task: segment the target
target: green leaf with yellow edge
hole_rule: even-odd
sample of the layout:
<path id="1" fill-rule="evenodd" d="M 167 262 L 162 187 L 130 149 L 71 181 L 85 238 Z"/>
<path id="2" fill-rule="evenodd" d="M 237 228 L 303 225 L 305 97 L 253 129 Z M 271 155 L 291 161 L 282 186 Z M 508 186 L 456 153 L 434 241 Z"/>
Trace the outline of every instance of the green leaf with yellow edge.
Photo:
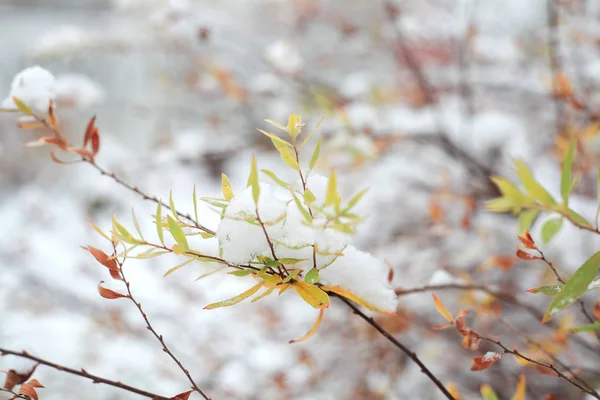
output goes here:
<path id="1" fill-rule="evenodd" d="M 288 183 L 276 176 L 272 171 L 262 169 L 261 172 L 262 172 L 268 176 L 277 184 L 283 188 L 288 190 L 292 189 L 292 186 Z"/>
<path id="2" fill-rule="evenodd" d="M 27 115 L 32 115 L 33 113 L 32 109 L 28 106 L 20 99 L 16 97 L 13 97 L 13 100 L 18 109 L 23 113 Z"/>
<path id="3" fill-rule="evenodd" d="M 252 303 L 256 302 L 261 299 L 271 294 L 276 289 L 276 285 L 272 287 L 268 288 L 265 292 L 258 296 L 254 298 L 251 302 Z"/>
<path id="4" fill-rule="evenodd" d="M 195 221 L 198 221 L 199 220 L 198 216 L 197 197 L 196 190 L 196 186 L 194 183 L 193 192 L 193 203 L 194 211 Z"/>
<path id="5" fill-rule="evenodd" d="M 546 221 L 543 225 L 541 231 L 541 235 L 543 243 L 547 243 L 559 232 L 561 228 L 563 223 L 563 219 L 559 217 L 560 218 L 554 218 Z"/>
<path id="6" fill-rule="evenodd" d="M 232 189 L 231 184 L 227 176 L 223 173 L 222 174 L 222 192 L 225 199 L 229 201 L 230 200 L 234 197 L 234 193 Z"/>
<path id="7" fill-rule="evenodd" d="M 214 207 L 221 208 L 225 209 L 228 205 L 228 204 L 221 200 L 217 200 L 217 199 L 202 197 L 204 198 L 200 198 L 200 200 Z"/>
<path id="8" fill-rule="evenodd" d="M 317 162 L 320 155 L 321 146 L 322 140 L 322 136 L 319 136 L 315 149 L 313 153 L 309 162 L 309 171 L 312 171 L 316 165 Z"/>
<path id="9" fill-rule="evenodd" d="M 315 268 L 311 268 L 305 276 L 304 280 L 307 284 L 312 285 L 318 282 L 319 280 L 319 274 L 317 269 Z"/>
<path id="10" fill-rule="evenodd" d="M 297 137 L 300 131 L 302 123 L 301 122 L 301 117 L 296 115 L 292 113 L 289 117 L 288 121 L 287 130 L 294 141 L 296 137 Z"/>
<path id="11" fill-rule="evenodd" d="M 165 273 L 163 277 L 167 277 L 167 276 L 181 268 L 195 260 L 191 259 L 171 268 Z"/>
<path id="12" fill-rule="evenodd" d="M 284 284 L 289 282 L 297 276 L 300 272 L 300 270 L 289 270 L 288 268 L 288 276 L 281 282 L 284 283 Z"/>
<path id="13" fill-rule="evenodd" d="M 289 342 L 290 344 L 299 342 L 304 341 L 308 339 L 314 335 L 317 331 L 322 321 L 324 315 L 325 309 L 320 309 L 316 321 L 307 333 L 301 337 L 297 339 L 290 340 Z"/>
<path id="14" fill-rule="evenodd" d="M 556 201 L 555 201 L 547 190 L 541 186 L 533 176 L 529 168 L 523 161 L 519 160 L 515 160 L 515 163 L 517 174 L 524 188 L 528 195 L 537 200 L 544 205 L 548 206 L 552 206 L 556 205 Z"/>
<path id="15" fill-rule="evenodd" d="M 600 330 L 600 322 L 594 322 L 594 323 L 576 327 L 572 328 L 571 331 L 572 333 L 591 332 L 598 330 Z"/>
<path id="16" fill-rule="evenodd" d="M 242 293 L 230 299 L 215 303 L 210 304 L 204 307 L 204 309 L 213 309 L 222 307 L 226 307 L 234 305 L 242 301 L 256 293 L 266 282 L 260 282 L 255 285 L 249 289 Z"/>
<path id="17" fill-rule="evenodd" d="M 172 191 L 170 191 L 169 201 L 170 209 L 174 218 L 179 221 L 180 221 L 180 219 L 178 214 L 176 210 L 172 195 Z"/>
<path id="18" fill-rule="evenodd" d="M 120 224 L 116 219 L 115 215 L 113 213 L 113 225 L 114 229 L 113 232 L 117 237 L 120 240 L 129 244 L 138 244 L 139 240 L 135 239 L 129 232 L 129 231 Z"/>
<path id="19" fill-rule="evenodd" d="M 563 309 L 574 303 L 578 299 L 586 292 L 588 287 L 592 282 L 596 276 L 600 267 L 600 251 L 591 256 L 582 266 L 581 265 L 573 275 L 566 283 L 562 290 L 554 298 L 547 310 L 542 320 L 542 324 L 546 322 Z"/>
<path id="20" fill-rule="evenodd" d="M 337 189 L 337 182 L 336 175 L 333 169 L 330 174 L 326 191 L 325 206 L 335 205 L 339 205 L 341 199 L 340 198 Z"/>
<path id="21" fill-rule="evenodd" d="M 157 232 L 158 236 L 161 243 L 162 244 L 164 245 L 164 238 L 162 222 L 162 201 L 159 201 L 157 205 L 156 217 L 155 224 L 156 222 Z"/>
<path id="22" fill-rule="evenodd" d="M 134 211 L 134 209 L 132 209 L 132 216 L 136 230 L 143 242 L 145 239 L 141 230 L 140 227 L 138 220 Z"/>
<path id="23" fill-rule="evenodd" d="M 519 218 L 519 233 L 524 233 L 525 231 L 530 229 L 537 216 L 539 212 L 538 210 L 534 209 L 530 209 L 520 213 Z"/>
<path id="24" fill-rule="evenodd" d="M 305 139 L 299 147 L 299 151 L 303 148 L 310 139 L 318 129 L 325 118 L 324 116 L 323 118 L 321 118 L 315 127 L 311 132 Z M 312 167 L 311 168 L 312 170 Z"/>
<path id="25" fill-rule="evenodd" d="M 498 400 L 498 398 L 494 390 L 487 384 L 483 384 L 480 389 L 483 400 Z"/>
<path id="26" fill-rule="evenodd" d="M 272 142 L 276 149 L 280 150 L 284 148 L 288 148 L 289 149 L 292 145 L 288 142 L 273 134 L 260 129 L 257 130 L 269 138 L 270 138 Z"/>
<path id="27" fill-rule="evenodd" d="M 304 192 L 303 197 L 306 204 L 309 205 L 315 202 L 316 201 L 316 197 L 315 196 L 310 189 L 306 189 Z"/>
<path id="28" fill-rule="evenodd" d="M 281 158 L 285 164 L 295 170 L 295 171 L 299 171 L 300 169 L 298 162 L 293 152 L 290 148 L 284 147 L 286 148 L 280 148 L 278 149 L 280 153 Z"/>
<path id="29" fill-rule="evenodd" d="M 176 220 L 174 220 L 169 214 L 167 217 L 169 230 L 175 241 L 186 249 L 190 249 L 188 244 L 187 239 L 181 227 Z"/>
<path id="30" fill-rule="evenodd" d="M 591 224 L 582 216 L 571 209 L 567 209 L 567 216 L 570 221 L 578 225 L 584 226 L 587 227 L 591 227 Z"/>
<path id="31" fill-rule="evenodd" d="M 246 276 L 252 274 L 254 271 L 250 269 L 242 269 L 244 270 L 239 270 L 228 272 L 228 274 L 240 277 Z"/>
<path id="32" fill-rule="evenodd" d="M 252 194 L 255 205 L 259 205 L 258 204 L 260 193 L 260 187 L 259 183 L 257 169 L 256 158 L 257 157 L 253 156 L 251 162 L 251 172 L 248 179 L 248 184 L 252 189 Z"/>
<path id="33" fill-rule="evenodd" d="M 264 121 L 278 128 L 279 129 L 284 131 L 287 132 L 287 128 L 281 124 L 275 121 L 269 119 L 265 119 Z"/>
<path id="34" fill-rule="evenodd" d="M 568 207 L 569 194 L 570 194 L 572 187 L 572 169 L 577 139 L 573 138 L 570 142 L 563 164 L 561 176 L 561 196 L 566 207 Z"/>
<path id="35" fill-rule="evenodd" d="M 318 287 L 319 286 L 309 285 L 304 282 L 296 282 L 292 285 L 297 293 L 309 304 L 315 308 L 328 308 L 330 304 L 330 299 L 327 293 Z"/>
<path id="36" fill-rule="evenodd" d="M 295 191 L 291 191 L 294 201 L 299 211 L 300 211 L 307 223 L 311 224 L 313 220 L 313 219 L 310 214 L 304 207 L 294 192 Z"/>
<path id="37" fill-rule="evenodd" d="M 337 294 L 350 300 L 374 312 L 381 314 L 395 314 L 394 312 L 384 311 L 369 303 L 365 300 L 361 298 L 353 293 L 339 286 L 321 286 L 322 289 L 327 292 L 331 292 Z"/>

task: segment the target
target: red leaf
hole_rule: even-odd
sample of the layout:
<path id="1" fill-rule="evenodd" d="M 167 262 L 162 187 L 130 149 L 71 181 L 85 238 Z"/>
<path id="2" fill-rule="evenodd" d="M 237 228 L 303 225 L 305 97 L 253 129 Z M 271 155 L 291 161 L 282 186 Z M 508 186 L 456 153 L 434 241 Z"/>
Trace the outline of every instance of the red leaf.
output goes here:
<path id="1" fill-rule="evenodd" d="M 38 388 L 44 388 L 44 386 L 39 383 L 35 378 L 31 381 L 23 384 L 20 389 L 19 394 L 22 394 L 27 396 L 32 399 L 36 400 L 40 400 L 39 399 L 38 395 L 35 389 Z"/>
<path id="2" fill-rule="evenodd" d="M 467 334 L 465 336 L 461 344 L 463 348 L 471 350 L 476 350 L 479 346 L 480 342 L 480 338 L 478 334 L 473 331 L 469 330 Z"/>
<path id="3" fill-rule="evenodd" d="M 95 124 L 96 116 L 93 116 L 88 123 L 84 136 L 83 147 L 86 147 L 92 137 L 92 135 L 95 129 Z"/>
<path id="4" fill-rule="evenodd" d="M 84 247 L 84 249 L 90 252 L 98 262 L 108 268 L 110 273 L 113 278 L 117 280 L 121 280 L 119 268 L 117 263 L 114 258 L 109 256 L 99 249 L 89 246 L 88 247 Z"/>
<path id="5" fill-rule="evenodd" d="M 100 137 L 99 132 L 97 128 L 95 128 L 91 136 L 91 140 L 92 154 L 93 156 L 97 155 L 98 152 L 100 147 Z"/>
<path id="6" fill-rule="evenodd" d="M 516 254 L 517 257 L 524 260 L 537 260 L 542 258 L 538 256 L 535 256 L 520 249 L 517 249 Z"/>
<path id="7" fill-rule="evenodd" d="M 526 233 L 522 236 L 518 236 L 518 238 L 521 243 L 525 248 L 534 250 L 537 248 L 535 244 L 532 239 L 530 240 L 531 237 L 528 232 L 524 232 Z"/>
<path id="8" fill-rule="evenodd" d="M 188 400 L 190 396 L 193 391 L 188 391 L 179 394 L 169 399 L 172 400 Z"/>
<path id="9" fill-rule="evenodd" d="M 113 290 L 102 287 L 102 283 L 105 281 L 101 281 L 98 285 L 98 291 L 101 296 L 102 297 L 108 299 L 112 299 L 125 298 L 130 296 L 126 295 L 113 291 Z"/>
<path id="10" fill-rule="evenodd" d="M 482 356 L 478 356 L 473 358 L 473 362 L 470 369 L 472 371 L 476 371 L 485 370 L 501 358 L 504 355 L 501 353 L 492 352 L 488 352 Z"/>

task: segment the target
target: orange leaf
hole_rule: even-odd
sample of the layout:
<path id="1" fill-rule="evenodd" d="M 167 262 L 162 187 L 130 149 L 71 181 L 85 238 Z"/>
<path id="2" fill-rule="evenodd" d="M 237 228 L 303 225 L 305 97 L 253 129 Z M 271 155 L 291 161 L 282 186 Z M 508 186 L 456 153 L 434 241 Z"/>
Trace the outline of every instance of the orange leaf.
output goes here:
<path id="1" fill-rule="evenodd" d="M 528 260 L 537 260 L 542 258 L 538 256 L 535 256 L 520 249 L 518 249 L 517 248 L 516 255 L 519 259 Z"/>
<path id="2" fill-rule="evenodd" d="M 49 118 L 50 122 L 50 125 L 53 129 L 58 130 L 58 123 L 54 110 L 54 101 L 50 100 L 48 111 Z"/>
<path id="3" fill-rule="evenodd" d="M 39 400 L 38 394 L 37 393 L 35 389 L 38 388 L 43 388 L 43 386 L 35 379 L 31 381 L 23 384 L 22 385 L 19 392 L 19 393 L 29 397 L 30 398 L 35 400 Z"/>
<path id="4" fill-rule="evenodd" d="M 100 137 L 99 132 L 97 128 L 95 128 L 91 136 L 91 140 L 92 154 L 93 156 L 97 155 L 98 152 L 100 147 Z"/>
<path id="5" fill-rule="evenodd" d="M 458 389 L 452 382 L 448 382 L 446 386 L 449 392 L 455 400 L 461 400 L 461 398 L 460 393 Z"/>
<path id="6" fill-rule="evenodd" d="M 175 396 L 170 398 L 170 400 L 188 400 L 190 396 L 193 392 L 193 390 L 189 390 L 191 391 L 184 392 L 179 394 Z"/>
<path id="7" fill-rule="evenodd" d="M 444 218 L 444 213 L 442 209 L 437 203 L 433 201 L 429 203 L 429 214 L 433 222 L 436 223 L 442 222 Z"/>
<path id="8" fill-rule="evenodd" d="M 504 355 L 501 353 L 491 352 L 487 352 L 485 355 L 481 356 L 474 357 L 470 370 L 475 371 L 485 370 L 501 358 Z"/>
<path id="9" fill-rule="evenodd" d="M 320 309 L 319 312 L 318 316 L 315 322 L 311 328 L 306 334 L 301 337 L 297 339 L 290 340 L 289 343 L 294 343 L 306 340 L 315 334 L 318 329 L 322 321 L 325 309 Z"/>
<path id="10" fill-rule="evenodd" d="M 20 385 L 28 380 L 32 375 L 36 369 L 39 364 L 35 364 L 30 370 L 24 373 L 20 373 L 13 369 L 7 371 L 3 371 L 7 374 L 5 382 L 3 387 L 8 390 L 12 390 L 15 386 Z"/>
<path id="11" fill-rule="evenodd" d="M 83 147 L 86 147 L 92 137 L 92 135 L 95 129 L 95 124 L 96 116 L 93 116 L 88 123 L 86 129 L 84 136 Z"/>
<path id="12" fill-rule="evenodd" d="M 446 308 L 440 299 L 434 294 L 432 294 L 435 304 L 437 310 L 445 319 L 451 323 L 454 323 L 454 319 L 450 313 Z"/>
<path id="13" fill-rule="evenodd" d="M 33 387 L 38 388 L 44 388 L 44 386 L 36 379 L 32 379 L 27 383 Z"/>
<path id="14" fill-rule="evenodd" d="M 339 286 L 322 286 L 323 291 L 332 292 L 344 297 L 360 305 L 361 305 L 370 310 L 377 313 L 382 314 L 394 315 L 394 312 L 386 311 L 382 310 L 367 302 L 363 299 L 359 297 L 347 290 Z"/>
<path id="15" fill-rule="evenodd" d="M 527 230 L 523 236 L 518 236 L 518 238 L 521 243 L 525 248 L 534 250 L 537 248 L 534 242 L 529 233 Z"/>
<path id="16" fill-rule="evenodd" d="M 525 400 L 526 390 L 526 378 L 524 374 L 522 374 L 524 373 L 520 374 L 519 379 L 517 385 L 515 396 L 511 399 L 514 400 Z"/>
<path id="17" fill-rule="evenodd" d="M 108 268 L 110 273 L 111 277 L 117 280 L 122 280 L 120 273 L 119 267 L 114 257 L 109 256 L 99 249 L 89 246 L 87 247 L 84 247 L 84 249 L 90 252 L 99 263 Z"/>
<path id="18" fill-rule="evenodd" d="M 466 335 L 465 335 L 461 344 L 463 348 L 470 350 L 474 350 L 478 349 L 480 342 L 480 338 L 478 334 L 471 330 L 469 330 Z"/>
<path id="19" fill-rule="evenodd" d="M 105 281 L 101 281 L 98 285 L 98 291 L 102 298 L 111 299 L 126 298 L 130 296 L 126 295 L 113 291 L 113 290 L 102 287 L 102 283 Z"/>

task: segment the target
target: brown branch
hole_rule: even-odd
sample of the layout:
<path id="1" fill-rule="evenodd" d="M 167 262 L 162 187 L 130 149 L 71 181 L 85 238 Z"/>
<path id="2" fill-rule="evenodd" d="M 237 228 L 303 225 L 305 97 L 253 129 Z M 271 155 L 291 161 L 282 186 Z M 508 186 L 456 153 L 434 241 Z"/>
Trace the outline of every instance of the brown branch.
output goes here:
<path id="1" fill-rule="evenodd" d="M 408 348 L 396 339 L 380 325 L 361 311 L 355 304 L 343 297 L 332 293 L 330 295 L 338 298 L 348 306 L 357 315 L 378 331 L 383 336 L 390 342 L 404 353 L 416 364 L 421 368 L 421 372 L 425 374 L 439 389 L 445 396 L 447 398 L 451 400 L 456 400 L 455 398 L 441 382 L 423 363 L 418 357 L 415 352 Z"/>
<path id="2" fill-rule="evenodd" d="M 274 246 L 267 232 L 264 222 L 261 220 L 258 208 L 258 205 L 256 205 L 255 210 L 257 218 L 257 220 L 261 227 L 268 244 L 269 247 L 274 260 L 278 261 L 274 248 Z M 285 278 L 284 272 L 282 269 L 282 264 L 279 264 L 277 267 L 281 279 Z M 283 268 L 285 269 L 284 265 Z"/>
<path id="3" fill-rule="evenodd" d="M 162 350 L 170 356 L 171 358 L 183 372 L 192 385 L 192 389 L 200 394 L 205 400 L 212 400 L 204 393 L 191 376 L 190 372 L 184 367 L 182 363 L 172 352 L 166 344 L 162 335 L 156 332 L 142 308 L 141 304 L 134 298 L 130 287 L 130 283 L 126 278 L 123 266 L 125 261 L 120 261 L 116 256 L 115 259 L 119 267 L 119 272 L 124 283 L 128 294 L 128 298 L 132 301 L 145 321 L 147 329 L 155 336 L 162 346 Z M 116 247 L 115 249 L 115 255 L 116 253 Z"/>
<path id="4" fill-rule="evenodd" d="M 155 400 L 170 400 L 170 398 L 150 392 L 139 389 L 125 384 L 119 381 L 116 381 L 100 377 L 89 373 L 84 369 L 78 370 L 66 367 L 40 358 L 32 355 L 25 351 L 21 351 L 21 352 L 3 348 L 0 347 L 0 356 L 11 355 L 31 360 L 54 369 L 61 371 L 87 379 L 93 381 L 93 383 L 100 383 L 108 385 Z"/>
<path id="5" fill-rule="evenodd" d="M 10 394 L 13 396 L 10 400 L 18 398 L 27 400 L 31 400 L 30 399 L 28 396 L 14 392 L 14 391 L 4 388 L 0 387 L 0 392 L 5 392 Z"/>

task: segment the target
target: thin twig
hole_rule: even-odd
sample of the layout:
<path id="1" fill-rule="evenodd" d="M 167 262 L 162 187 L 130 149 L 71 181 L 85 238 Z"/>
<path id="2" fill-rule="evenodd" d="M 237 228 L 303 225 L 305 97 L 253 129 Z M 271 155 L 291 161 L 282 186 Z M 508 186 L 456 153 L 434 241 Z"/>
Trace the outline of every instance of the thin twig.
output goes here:
<path id="1" fill-rule="evenodd" d="M 357 315 L 378 331 L 383 336 L 390 342 L 403 352 L 416 364 L 420 367 L 422 372 L 431 380 L 448 399 L 452 400 L 456 400 L 455 398 L 441 382 L 423 363 L 418 357 L 415 352 L 411 350 L 401 343 L 396 339 L 380 325 L 361 311 L 354 303 L 341 296 L 330 293 L 330 295 L 337 297 L 349 307 Z"/>
<path id="2" fill-rule="evenodd" d="M 32 355 L 25 351 L 21 351 L 21 352 L 3 348 L 0 347 L 0 356 L 11 355 L 31 360 L 54 369 L 78 376 L 93 381 L 93 383 L 100 383 L 108 385 L 155 400 L 170 400 L 170 398 L 130 386 L 118 381 L 108 379 L 88 373 L 85 369 L 78 370 L 66 367 L 40 358 Z"/>
<path id="3" fill-rule="evenodd" d="M 14 391 L 4 388 L 0 387 L 0 392 L 5 392 L 10 394 L 13 396 L 11 400 L 17 398 L 28 400 L 30 400 L 30 398 L 28 396 L 14 392 Z"/>
<path id="4" fill-rule="evenodd" d="M 196 383 L 188 370 L 183 365 L 181 361 L 174 355 L 165 342 L 163 336 L 157 333 L 150 322 L 140 303 L 134 298 L 130 287 L 130 283 L 125 277 L 123 265 L 124 262 L 115 257 L 115 259 L 119 267 L 119 271 L 122 279 L 125 284 L 129 299 L 131 300 L 139 311 L 145 322 L 147 328 L 156 338 L 162 346 L 162 350 L 170 356 L 171 358 L 183 372 L 192 385 L 192 389 L 200 394 L 205 400 L 211 400 L 210 397 L 205 394 Z M 116 253 L 116 247 L 115 249 L 115 255 Z"/>

